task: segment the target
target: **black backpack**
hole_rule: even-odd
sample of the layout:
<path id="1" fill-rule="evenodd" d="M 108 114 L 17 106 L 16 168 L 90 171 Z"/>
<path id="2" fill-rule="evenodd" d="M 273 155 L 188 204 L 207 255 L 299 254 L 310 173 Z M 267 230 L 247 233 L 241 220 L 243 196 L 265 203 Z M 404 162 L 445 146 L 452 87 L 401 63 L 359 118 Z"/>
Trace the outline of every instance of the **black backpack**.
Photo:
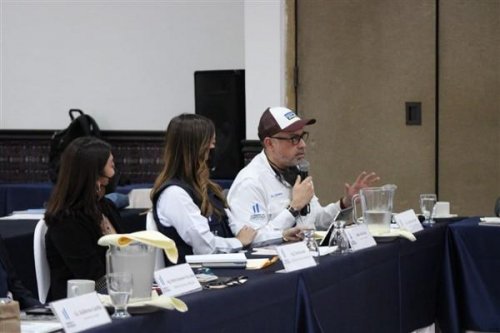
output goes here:
<path id="1" fill-rule="evenodd" d="M 101 136 L 99 127 L 94 119 L 89 115 L 78 109 L 69 109 L 69 115 L 72 121 L 66 129 L 54 132 L 50 142 L 49 163 L 49 177 L 54 184 L 57 180 L 60 164 L 60 159 L 63 152 L 70 142 L 79 137 L 86 136 L 91 136 L 100 137 Z M 80 113 L 75 119 L 74 113 Z"/>

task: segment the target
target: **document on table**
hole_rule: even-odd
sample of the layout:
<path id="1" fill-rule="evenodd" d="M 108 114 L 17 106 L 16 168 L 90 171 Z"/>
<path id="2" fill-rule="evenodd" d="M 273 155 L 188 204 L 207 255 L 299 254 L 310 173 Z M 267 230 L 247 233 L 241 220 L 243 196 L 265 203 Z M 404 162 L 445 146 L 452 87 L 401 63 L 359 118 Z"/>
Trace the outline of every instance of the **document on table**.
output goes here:
<path id="1" fill-rule="evenodd" d="M 275 246 L 271 246 L 273 247 L 263 247 L 253 248 L 252 256 L 253 255 L 260 255 L 271 256 L 275 256 L 278 254 Z"/>
<path id="2" fill-rule="evenodd" d="M 244 253 L 229 253 L 225 254 L 220 254 L 198 255 L 186 255 L 186 262 L 191 265 L 201 265 L 207 267 L 246 267 L 247 259 Z"/>
<path id="3" fill-rule="evenodd" d="M 278 254 L 275 247 L 264 247 L 262 248 L 254 248 L 252 254 L 253 255 L 259 255 L 270 256 L 270 255 L 274 256 L 278 255 Z M 329 254 L 335 251 L 337 247 L 335 246 L 332 247 L 328 246 L 319 246 L 319 255 L 322 256 L 328 254 Z"/>
<path id="4" fill-rule="evenodd" d="M 486 226 L 500 226 L 500 217 L 482 217 L 484 218 L 480 218 L 480 220 L 479 225 Z"/>
<path id="5" fill-rule="evenodd" d="M 26 320 L 22 319 L 21 322 L 21 333 L 48 333 L 57 331 L 63 328 L 62 324 L 57 321 L 50 321 L 30 320 Z"/>
<path id="6" fill-rule="evenodd" d="M 36 213 L 28 213 L 22 212 L 24 213 L 14 213 L 14 214 L 2 217 L 0 217 L 0 220 L 39 220 L 43 218 L 44 216 L 44 214 Z"/>

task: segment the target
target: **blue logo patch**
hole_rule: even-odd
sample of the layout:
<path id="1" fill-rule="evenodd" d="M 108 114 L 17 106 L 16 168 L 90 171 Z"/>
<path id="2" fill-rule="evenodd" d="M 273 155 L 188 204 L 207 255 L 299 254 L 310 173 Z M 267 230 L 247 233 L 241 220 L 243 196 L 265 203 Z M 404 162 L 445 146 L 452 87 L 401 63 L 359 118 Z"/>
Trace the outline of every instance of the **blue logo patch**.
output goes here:
<path id="1" fill-rule="evenodd" d="M 62 313 L 66 320 L 70 320 L 70 317 L 65 307 L 64 309 L 63 307 L 62 312 Z"/>
<path id="2" fill-rule="evenodd" d="M 289 120 L 293 119 L 297 117 L 295 113 L 293 112 L 289 112 L 284 115 L 288 120 Z"/>
<path id="3" fill-rule="evenodd" d="M 254 214 L 257 213 L 261 212 L 260 211 L 259 204 L 257 203 L 253 205 L 252 204 L 252 209 Z"/>

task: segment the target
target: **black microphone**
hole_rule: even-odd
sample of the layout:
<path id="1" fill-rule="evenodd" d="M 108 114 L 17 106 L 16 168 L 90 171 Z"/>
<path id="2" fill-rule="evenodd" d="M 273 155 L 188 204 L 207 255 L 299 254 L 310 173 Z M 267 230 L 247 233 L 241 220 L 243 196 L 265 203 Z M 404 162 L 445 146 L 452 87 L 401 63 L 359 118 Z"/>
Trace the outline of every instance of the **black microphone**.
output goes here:
<path id="1" fill-rule="evenodd" d="M 309 168 L 310 164 L 307 160 L 303 159 L 301 160 L 300 160 L 297 166 L 298 172 L 301 178 L 301 181 L 308 177 Z M 302 208 L 300 212 L 300 216 L 305 216 L 310 213 L 310 205 L 308 204 Z"/>

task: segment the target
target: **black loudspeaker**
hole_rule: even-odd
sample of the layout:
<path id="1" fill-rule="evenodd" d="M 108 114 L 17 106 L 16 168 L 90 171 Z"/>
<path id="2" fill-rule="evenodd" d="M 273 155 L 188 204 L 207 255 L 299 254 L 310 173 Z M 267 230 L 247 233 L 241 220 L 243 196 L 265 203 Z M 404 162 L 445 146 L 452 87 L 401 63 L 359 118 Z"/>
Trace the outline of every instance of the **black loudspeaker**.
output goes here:
<path id="1" fill-rule="evenodd" d="M 205 116 L 214 122 L 216 130 L 216 148 L 210 164 L 211 166 L 211 177 L 217 179 L 234 179 L 236 175 L 243 166 L 242 141 L 246 138 L 245 111 L 245 75 L 244 70 L 219 70 L 215 71 L 196 71 L 194 75 L 195 77 L 195 107 L 196 113 Z"/>

